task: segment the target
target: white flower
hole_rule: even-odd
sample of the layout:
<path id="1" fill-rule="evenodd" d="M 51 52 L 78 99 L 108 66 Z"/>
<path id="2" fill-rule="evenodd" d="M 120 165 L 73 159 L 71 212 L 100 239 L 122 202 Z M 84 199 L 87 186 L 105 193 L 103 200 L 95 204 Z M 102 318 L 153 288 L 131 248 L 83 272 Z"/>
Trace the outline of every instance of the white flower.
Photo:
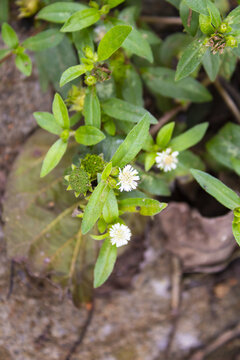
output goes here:
<path id="1" fill-rule="evenodd" d="M 114 245 L 116 244 L 117 247 L 119 247 L 127 244 L 131 237 L 131 232 L 129 228 L 125 225 L 118 223 L 116 224 L 115 224 L 111 227 L 109 232 L 110 236 L 110 240 L 113 246 Z"/>
<path id="2" fill-rule="evenodd" d="M 177 157 L 179 153 L 180 152 L 176 151 L 172 152 L 171 148 L 167 148 L 165 151 L 159 152 L 157 154 L 156 159 L 155 157 L 156 165 L 157 167 L 161 169 L 165 172 L 172 171 L 170 170 L 176 169 L 178 161 Z"/>
<path id="3" fill-rule="evenodd" d="M 117 185 L 120 185 L 120 191 L 128 191 L 126 192 L 133 190 L 137 188 L 137 181 L 141 179 L 140 178 L 138 175 L 138 171 L 135 169 L 130 165 L 126 165 L 123 169 L 124 170 L 119 169 L 119 175 L 118 177 L 119 181 Z"/>
<path id="4" fill-rule="evenodd" d="M 106 33 L 107 31 L 106 32 L 106 27 L 103 25 L 99 26 L 98 25 L 95 29 L 94 27 L 94 40 L 96 43 L 100 42 Z"/>

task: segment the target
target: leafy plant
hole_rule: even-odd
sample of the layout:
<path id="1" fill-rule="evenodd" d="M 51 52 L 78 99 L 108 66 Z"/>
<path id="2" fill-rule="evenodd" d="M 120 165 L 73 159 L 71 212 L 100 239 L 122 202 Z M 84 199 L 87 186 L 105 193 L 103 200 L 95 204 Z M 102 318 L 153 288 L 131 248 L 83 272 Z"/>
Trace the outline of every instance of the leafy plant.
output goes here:
<path id="1" fill-rule="evenodd" d="M 103 0 L 86 3 L 64 2 L 54 2 L 42 7 L 35 16 L 37 22 L 43 25 L 43 30 L 21 42 L 13 28 L 5 22 L 2 26 L 2 38 L 6 46 L 0 52 L 0 63 L 14 55 L 17 68 L 27 77 L 31 74 L 31 60 L 26 51 L 34 52 L 42 88 L 46 89 L 51 82 L 56 91 L 52 105 L 52 113 L 36 111 L 34 116 L 38 125 L 51 134 L 46 143 L 40 134 L 44 147 L 44 157 L 41 169 L 37 166 L 34 173 L 40 172 L 41 179 L 33 178 L 34 189 L 50 181 L 51 202 L 53 197 L 56 175 L 64 182 L 56 191 L 65 193 L 58 205 L 59 209 L 50 214 L 43 199 L 38 199 L 43 209 L 27 190 L 30 206 L 43 215 L 49 214 L 50 218 L 42 223 L 36 222 L 36 235 L 31 238 L 32 229 L 29 214 L 23 214 L 28 230 L 24 244 L 19 240 L 17 248 L 9 239 L 8 244 L 10 256 L 26 260 L 33 273 L 47 275 L 64 288 L 70 288 L 76 304 L 87 298 L 84 294 L 85 282 L 78 282 L 78 275 L 87 273 L 87 280 L 91 279 L 95 255 L 93 243 L 103 241 L 94 270 L 94 287 L 101 286 L 110 276 L 117 258 L 117 248 L 127 244 L 131 237 L 131 231 L 127 224 L 129 213 L 145 216 L 154 216 L 166 208 L 167 204 L 158 200 L 154 196 L 169 196 L 175 179 L 181 177 L 190 181 L 195 178 L 203 188 L 224 205 L 234 211 L 233 229 L 235 237 L 239 242 L 239 197 L 218 180 L 205 173 L 205 165 L 199 156 L 189 149 L 202 140 L 208 128 L 208 123 L 201 120 L 182 125 L 169 120 L 180 111 L 187 109 L 192 103 L 200 104 L 212 101 L 212 96 L 206 86 L 210 82 L 214 82 L 220 73 L 228 79 L 235 69 L 237 59 L 240 55 L 238 45 L 240 34 L 240 5 L 227 14 L 212 0 L 168 0 L 178 9 L 184 28 L 184 33 L 172 34 L 162 41 L 145 23 L 139 20 L 140 9 L 136 6 L 124 6 L 124 0 Z M 208 150 L 215 159 L 230 169 L 240 173 L 238 137 L 239 125 L 227 124 L 207 145 Z M 156 107 L 164 113 L 170 111 L 170 116 L 162 123 L 144 106 L 143 84 L 155 100 Z M 8 239 L 13 235 L 14 229 L 7 222 Z M 20 183 L 16 186 L 12 177 L 10 182 L 17 192 L 22 188 Z M 11 206 L 7 206 L 5 217 L 11 217 Z M 26 158 L 20 173 L 24 175 L 24 167 L 29 171 Z M 172 66 L 175 58 L 179 60 L 176 69 Z M 203 81 L 198 81 L 198 74 L 205 76 Z M 22 10 L 23 16 L 30 16 L 28 12 Z M 230 56 L 232 61 L 229 67 Z"/>

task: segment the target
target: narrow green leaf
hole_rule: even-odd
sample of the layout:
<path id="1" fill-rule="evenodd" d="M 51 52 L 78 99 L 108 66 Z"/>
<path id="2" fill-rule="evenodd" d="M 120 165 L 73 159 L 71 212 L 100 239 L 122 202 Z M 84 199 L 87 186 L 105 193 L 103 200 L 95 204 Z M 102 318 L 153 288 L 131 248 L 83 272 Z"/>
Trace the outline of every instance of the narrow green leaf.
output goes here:
<path id="1" fill-rule="evenodd" d="M 56 46 L 63 40 L 64 34 L 60 33 L 58 29 L 50 29 L 43 31 L 34 36 L 28 38 L 24 41 L 22 45 L 27 49 L 33 51 L 42 51 L 46 49 L 51 48 Z"/>
<path id="2" fill-rule="evenodd" d="M 110 7 L 110 9 L 111 9 L 118 6 L 119 5 L 125 1 L 126 0 L 108 0 L 107 3 Z"/>
<path id="3" fill-rule="evenodd" d="M 203 40 L 197 39 L 196 39 L 185 49 L 179 61 L 177 66 L 176 77 L 175 76 L 176 81 L 180 80 L 190 75 L 197 67 L 201 62 L 204 55 L 207 49 L 207 47 L 203 44 Z"/>
<path id="4" fill-rule="evenodd" d="M 157 120 L 146 110 L 142 107 L 137 106 L 116 98 L 112 98 L 102 103 L 102 108 L 105 114 L 116 119 L 129 122 L 139 122 L 145 114 L 147 116 L 151 124 L 156 124 Z"/>
<path id="5" fill-rule="evenodd" d="M 75 133 L 75 138 L 78 143 L 88 146 L 94 145 L 98 143 L 104 139 L 105 137 L 104 133 L 97 128 L 93 126 L 82 126 L 78 128 Z"/>
<path id="6" fill-rule="evenodd" d="M 93 192 L 85 209 L 82 224 L 82 233 L 85 234 L 89 232 L 97 221 L 101 215 L 105 201 L 106 201 L 110 188 L 105 182 L 101 181 L 98 185 Z"/>
<path id="7" fill-rule="evenodd" d="M 123 167 L 125 165 L 132 161 L 142 148 L 143 145 L 148 135 L 149 127 L 149 120 L 147 115 L 144 115 L 140 122 L 136 125 L 134 127 L 129 133 L 122 144 L 120 145 L 115 153 L 112 158 L 112 162 L 113 166 Z"/>
<path id="8" fill-rule="evenodd" d="M 199 24 L 199 14 L 193 10 L 192 13 L 190 18 L 190 9 L 188 5 L 186 4 L 184 0 L 180 2 L 180 16 L 184 26 L 185 31 L 192 36 L 195 36 L 197 32 Z"/>
<path id="9" fill-rule="evenodd" d="M 232 225 L 232 231 L 235 239 L 239 246 L 240 246 L 240 222 L 236 221 L 233 220 Z M 238 218 L 237 220 L 239 220 Z"/>
<path id="10" fill-rule="evenodd" d="M 62 139 L 58 139 L 51 147 L 47 153 L 44 159 L 42 166 L 40 177 L 44 177 L 56 167 L 62 158 L 65 153 L 67 149 L 67 142 L 63 142 L 63 140 Z"/>
<path id="11" fill-rule="evenodd" d="M 210 0 L 207 0 L 207 8 L 209 12 L 211 18 L 211 22 L 215 28 L 217 28 L 221 25 L 222 21 L 220 13 L 218 9 L 214 3 Z"/>
<path id="12" fill-rule="evenodd" d="M 145 171 L 149 171 L 154 164 L 155 164 L 156 152 L 156 151 L 154 152 L 146 153 L 145 158 L 144 164 L 145 168 Z"/>
<path id="13" fill-rule="evenodd" d="M 168 206 L 167 205 L 166 203 L 161 203 L 158 201 L 153 199 L 143 198 L 130 198 L 128 199 L 120 200 L 119 203 L 119 210 L 123 212 L 138 212 L 142 215 L 147 216 L 153 216 L 159 213 Z"/>
<path id="14" fill-rule="evenodd" d="M 15 59 L 15 63 L 17 68 L 26 76 L 30 76 L 32 71 L 32 63 L 30 58 L 27 54 L 23 53 L 22 54 L 18 54 Z"/>
<path id="15" fill-rule="evenodd" d="M 57 93 L 56 92 L 52 106 L 52 111 L 56 121 L 60 126 L 61 128 L 65 129 L 69 129 L 70 125 L 70 124 L 67 107 L 66 106 L 61 96 Z"/>
<path id="16" fill-rule="evenodd" d="M 112 28 L 108 31 L 100 42 L 98 48 L 97 53 L 98 51 L 98 59 L 99 61 L 103 61 L 107 59 L 115 52 L 119 49 L 124 41 L 128 36 L 132 30 L 132 27 L 127 25 L 117 25 Z"/>
<path id="17" fill-rule="evenodd" d="M 1 31 L 1 35 L 3 40 L 6 45 L 13 49 L 14 48 L 16 48 L 19 43 L 18 37 L 16 33 L 12 27 L 6 23 L 3 23 Z"/>
<path id="18" fill-rule="evenodd" d="M 53 134 L 60 135 L 63 130 L 56 121 L 54 117 L 51 113 L 45 112 L 35 112 L 33 115 L 35 118 L 38 125 L 42 128 Z"/>
<path id="19" fill-rule="evenodd" d="M 101 125 L 101 111 L 100 104 L 96 91 L 95 87 L 91 87 L 93 88 L 88 88 L 85 99 L 84 104 L 84 120 L 86 125 L 89 125 L 94 126 L 99 129 L 100 129 Z"/>
<path id="20" fill-rule="evenodd" d="M 187 5 L 193 10 L 201 14 L 208 15 L 209 15 L 207 7 L 207 1 L 205 0 L 184 0 Z"/>
<path id="21" fill-rule="evenodd" d="M 203 66 L 207 74 L 212 82 L 214 82 L 218 74 L 220 68 L 221 62 L 219 54 L 213 54 L 210 50 L 209 48 L 208 48 L 203 58 Z"/>
<path id="22" fill-rule="evenodd" d="M 170 122 L 170 123 L 163 126 L 159 131 L 157 135 L 156 142 L 159 147 L 164 149 L 168 144 L 170 142 L 175 125 L 175 123 L 174 122 Z"/>
<path id="23" fill-rule="evenodd" d="M 231 158 L 231 162 L 235 172 L 240 176 L 240 159 L 238 158 Z"/>
<path id="24" fill-rule="evenodd" d="M 102 180 L 106 180 L 109 176 L 112 170 L 112 162 L 109 162 L 105 167 L 103 171 L 101 176 Z"/>
<path id="25" fill-rule="evenodd" d="M 79 11 L 75 12 L 72 16 L 70 16 L 61 29 L 62 32 L 72 32 L 80 30 L 88 27 L 92 25 L 97 22 L 100 18 L 100 14 L 98 10 L 94 8 L 90 8 L 92 9 L 86 9 Z"/>
<path id="26" fill-rule="evenodd" d="M 118 204 L 115 194 L 113 189 L 111 189 L 108 194 L 108 196 L 104 205 L 103 210 L 103 218 L 106 223 L 109 224 L 113 223 L 119 217 Z"/>
<path id="27" fill-rule="evenodd" d="M 62 75 L 61 74 L 60 85 L 61 87 L 65 85 L 67 83 L 75 79 L 85 73 L 87 73 L 85 72 L 92 69 L 88 66 L 81 64 L 82 65 L 77 65 L 69 67 L 68 69 L 64 71 Z"/>
<path id="28" fill-rule="evenodd" d="M 123 44 L 122 47 L 131 54 L 134 54 L 147 60 L 151 63 L 153 62 L 153 55 L 152 50 L 148 42 L 142 35 L 139 31 L 134 28 L 133 27 L 132 31 L 126 39 Z"/>
<path id="29" fill-rule="evenodd" d="M 232 210 L 240 206 L 240 199 L 238 195 L 232 190 L 224 184 L 219 180 L 212 176 L 202 171 L 194 169 L 190 169 L 193 176 L 203 189 L 212 196 L 223 205 L 228 208 Z"/>
<path id="30" fill-rule="evenodd" d="M 208 127 L 208 123 L 203 123 L 195 126 L 182 134 L 172 139 L 173 140 L 169 143 L 169 147 L 174 151 L 182 151 L 187 149 L 197 144 L 197 143 L 201 141 L 205 134 Z"/>
<path id="31" fill-rule="evenodd" d="M 96 288 L 100 286 L 107 280 L 111 273 L 114 267 L 117 257 L 117 250 L 116 245 L 112 245 L 109 238 L 104 241 L 104 242 L 102 246 L 95 266 L 94 271 L 94 288 Z"/>
<path id="32" fill-rule="evenodd" d="M 56 2 L 54 3 L 49 5 L 42 8 L 38 13 L 36 17 L 38 19 L 44 20 L 49 22 L 58 23 L 62 23 L 66 22 L 71 15 L 77 11 L 80 11 L 86 9 L 87 7 L 86 5 L 72 2 Z"/>

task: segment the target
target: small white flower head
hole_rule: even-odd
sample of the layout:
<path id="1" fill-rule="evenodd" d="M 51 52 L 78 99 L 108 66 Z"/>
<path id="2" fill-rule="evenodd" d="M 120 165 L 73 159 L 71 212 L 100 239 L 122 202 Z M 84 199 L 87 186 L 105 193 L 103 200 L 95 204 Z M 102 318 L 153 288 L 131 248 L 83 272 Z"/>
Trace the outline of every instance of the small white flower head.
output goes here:
<path id="1" fill-rule="evenodd" d="M 156 166 L 166 172 L 176 169 L 178 161 L 177 156 L 178 158 L 179 152 L 177 151 L 172 152 L 171 148 L 167 148 L 165 151 L 159 152 L 158 151 L 157 155 L 155 159 L 156 163 Z"/>
<path id="2" fill-rule="evenodd" d="M 98 27 L 94 28 L 94 41 L 97 43 L 99 43 L 102 39 L 106 33 L 107 31 L 105 26 L 103 25 L 99 25 L 101 26 L 96 26 Z"/>
<path id="3" fill-rule="evenodd" d="M 126 192 L 133 190 L 137 188 L 138 183 L 137 183 L 140 179 L 140 177 L 138 175 L 138 171 L 135 169 L 130 165 L 126 165 L 122 170 L 120 168 L 119 171 L 118 179 L 119 181 L 117 185 L 121 186 L 120 187 L 120 191 L 128 191 Z"/>
<path id="4" fill-rule="evenodd" d="M 116 247 L 120 247 L 127 244 L 131 237 L 131 232 L 128 226 L 118 223 L 116 224 L 115 224 L 111 227 L 109 232 L 110 236 L 110 240 L 112 244 L 112 245 L 116 245 Z"/>

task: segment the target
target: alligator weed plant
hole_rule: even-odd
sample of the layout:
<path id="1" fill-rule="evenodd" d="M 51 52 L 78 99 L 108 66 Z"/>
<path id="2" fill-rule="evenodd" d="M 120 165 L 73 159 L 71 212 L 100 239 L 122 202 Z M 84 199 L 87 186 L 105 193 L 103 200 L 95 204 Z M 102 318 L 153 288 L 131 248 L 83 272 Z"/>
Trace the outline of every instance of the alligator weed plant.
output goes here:
<path id="1" fill-rule="evenodd" d="M 6 46 L 0 50 L 1 63 L 14 56 L 17 68 L 27 77 L 32 71 L 31 59 L 27 53 L 34 51 L 41 84 L 45 87 L 51 82 L 56 91 L 52 105 L 52 112 L 35 112 L 34 117 L 41 128 L 56 136 L 56 140 L 49 149 L 43 161 L 40 177 L 47 177 L 70 150 L 72 158 L 61 177 L 66 191 L 76 200 L 72 209 L 72 216 L 78 219 L 78 230 L 74 237 L 58 247 L 57 241 L 53 236 L 43 240 L 51 244 L 48 256 L 43 256 L 38 264 L 53 281 L 59 281 L 62 272 L 61 286 L 72 289 L 74 267 L 80 266 L 83 256 L 82 243 L 96 242 L 100 247 L 94 269 L 94 288 L 99 287 L 106 281 L 113 270 L 119 248 L 128 244 L 134 234 L 128 221 L 131 212 L 152 217 L 166 208 L 167 204 L 156 200 L 157 196 L 170 196 L 175 179 L 180 176 L 192 180 L 194 176 L 205 189 L 219 198 L 221 202 L 234 211 L 234 234 L 240 234 L 239 197 L 230 190 L 222 187 L 210 175 L 203 177 L 205 166 L 201 158 L 189 149 L 203 139 L 209 125 L 204 121 L 189 127 L 184 123 L 168 122 L 179 110 L 187 109 L 193 103 L 203 103 L 211 101 L 212 97 L 206 86 L 217 79 L 219 74 L 228 80 L 235 69 L 240 50 L 238 46 L 240 38 L 240 5 L 227 14 L 223 2 L 207 0 L 168 0 L 178 11 L 185 31 L 172 34 L 162 40 L 150 29 L 140 16 L 141 6 L 140 1 L 102 0 L 85 3 L 74 2 L 28 1 L 20 2 L 20 17 L 34 16 L 37 33 L 21 42 L 12 27 L 5 22 L 2 26 L 2 38 Z M 162 112 L 173 112 L 164 123 L 160 122 L 144 107 L 143 84 L 155 100 L 155 106 Z M 70 267 L 69 276 L 57 267 L 56 257 L 58 253 L 64 258 L 64 251 L 73 254 L 69 265 L 67 259 L 62 268 Z M 32 243 L 27 252 L 30 259 L 35 250 Z M 53 222 L 60 221 L 65 215 L 64 211 Z M 57 67 L 61 61 L 65 68 Z M 60 61 L 54 61 L 60 56 Z"/>

